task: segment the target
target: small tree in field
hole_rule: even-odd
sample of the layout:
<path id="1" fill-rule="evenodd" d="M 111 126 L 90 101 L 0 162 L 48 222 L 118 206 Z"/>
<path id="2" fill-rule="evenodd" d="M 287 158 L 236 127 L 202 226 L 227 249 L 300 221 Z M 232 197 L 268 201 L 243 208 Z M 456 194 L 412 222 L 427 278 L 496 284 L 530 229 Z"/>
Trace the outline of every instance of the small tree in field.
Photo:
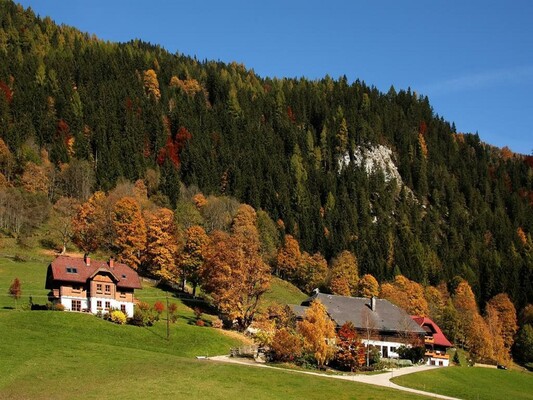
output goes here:
<path id="1" fill-rule="evenodd" d="M 9 288 L 8 293 L 15 301 L 15 308 L 17 308 L 17 301 L 21 296 L 22 293 L 21 288 L 21 284 L 18 278 L 15 278 L 11 284 Z"/>

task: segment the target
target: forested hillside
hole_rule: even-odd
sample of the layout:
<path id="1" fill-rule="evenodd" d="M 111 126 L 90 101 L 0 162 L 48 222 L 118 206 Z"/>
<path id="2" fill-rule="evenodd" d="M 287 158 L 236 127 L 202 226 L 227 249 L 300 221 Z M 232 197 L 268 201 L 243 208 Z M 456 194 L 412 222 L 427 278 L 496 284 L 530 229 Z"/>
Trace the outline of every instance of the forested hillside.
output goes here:
<path id="1" fill-rule="evenodd" d="M 268 214 L 281 230 L 297 239 L 302 249 L 312 254 L 320 252 L 328 261 L 346 249 L 357 256 L 360 275 L 370 273 L 382 282 L 401 274 L 419 283 L 435 285 L 460 276 L 469 281 L 480 304 L 505 291 L 519 308 L 533 300 L 533 158 L 483 144 L 477 135 L 456 133 L 455 127 L 433 111 L 428 99 L 409 90 L 390 89 L 386 94 L 360 81 L 348 82 L 346 78 L 317 80 L 260 77 L 243 65 L 197 60 L 138 40 L 123 44 L 106 42 L 70 27 L 56 25 L 48 18 L 40 18 L 9 1 L 0 1 L 0 137 L 6 145 L 0 148 L 0 186 L 2 190 L 2 230 L 13 237 L 40 224 L 39 207 L 46 209 L 63 197 L 86 201 L 97 189 L 109 193 L 119 182 L 143 180 L 150 201 L 176 211 L 177 218 L 184 214 L 181 187 L 196 187 L 206 196 L 230 196 Z M 29 210 L 25 220 L 13 214 L 24 206 Z M 379 164 L 390 155 L 391 163 Z"/>

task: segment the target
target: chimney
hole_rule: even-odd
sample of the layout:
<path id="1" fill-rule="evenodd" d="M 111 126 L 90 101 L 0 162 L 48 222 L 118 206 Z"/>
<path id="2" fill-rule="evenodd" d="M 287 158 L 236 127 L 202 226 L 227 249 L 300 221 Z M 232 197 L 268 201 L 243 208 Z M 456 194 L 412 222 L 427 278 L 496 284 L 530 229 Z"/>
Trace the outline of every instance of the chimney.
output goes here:
<path id="1" fill-rule="evenodd" d="M 84 256 L 84 261 L 87 267 L 90 267 L 90 258 L 88 253 L 85 253 Z"/>
<path id="2" fill-rule="evenodd" d="M 370 300 L 370 307 L 372 311 L 375 311 L 376 309 L 376 299 L 373 295 Z"/>
<path id="3" fill-rule="evenodd" d="M 110 268 L 114 268 L 114 258 L 112 257 L 110 257 L 109 262 L 109 266 Z"/>

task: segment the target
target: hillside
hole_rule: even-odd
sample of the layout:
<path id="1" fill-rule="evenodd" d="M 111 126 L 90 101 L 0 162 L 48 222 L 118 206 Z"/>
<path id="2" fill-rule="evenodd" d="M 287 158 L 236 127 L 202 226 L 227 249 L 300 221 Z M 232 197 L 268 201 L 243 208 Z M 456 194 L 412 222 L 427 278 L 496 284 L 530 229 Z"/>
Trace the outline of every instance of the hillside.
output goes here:
<path id="1" fill-rule="evenodd" d="M 532 204 L 533 178 L 531 157 L 509 153 L 480 142 L 476 135 L 462 134 L 433 110 L 429 101 L 408 89 L 382 92 L 364 82 L 326 77 L 317 81 L 260 77 L 243 65 L 195 60 L 137 40 L 129 43 L 106 43 L 86 33 L 40 18 L 9 1 L 0 1 L 0 55 L 5 62 L 0 63 L 0 137 L 6 145 L 0 149 L 1 225 L 4 234 L 15 237 L 42 224 L 44 210 L 63 196 L 85 200 L 96 190 L 111 191 L 119 182 L 144 180 L 150 200 L 175 210 L 183 196 L 182 183 L 207 195 L 230 196 L 266 212 L 300 242 L 303 250 L 321 253 L 328 260 L 347 249 L 358 257 L 360 274 L 369 273 L 384 282 L 401 273 L 414 281 L 434 285 L 461 276 L 469 282 L 481 304 L 500 292 L 507 292 L 519 308 L 533 301 Z M 386 153 L 387 164 L 380 163 Z"/>

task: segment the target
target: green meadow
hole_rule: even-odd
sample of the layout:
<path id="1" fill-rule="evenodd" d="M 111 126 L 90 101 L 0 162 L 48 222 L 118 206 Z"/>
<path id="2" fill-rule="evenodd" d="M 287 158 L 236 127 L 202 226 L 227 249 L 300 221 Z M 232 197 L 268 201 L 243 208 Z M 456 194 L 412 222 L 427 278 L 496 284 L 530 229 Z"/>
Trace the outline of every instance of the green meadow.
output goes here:
<path id="1" fill-rule="evenodd" d="M 494 400 L 509 399 L 518 400 L 533 399 L 533 373 L 513 370 L 499 370 L 494 368 L 468 367 L 454 367 L 442 368 L 398 377 L 393 379 L 394 383 L 404 386 L 467 400 Z"/>

